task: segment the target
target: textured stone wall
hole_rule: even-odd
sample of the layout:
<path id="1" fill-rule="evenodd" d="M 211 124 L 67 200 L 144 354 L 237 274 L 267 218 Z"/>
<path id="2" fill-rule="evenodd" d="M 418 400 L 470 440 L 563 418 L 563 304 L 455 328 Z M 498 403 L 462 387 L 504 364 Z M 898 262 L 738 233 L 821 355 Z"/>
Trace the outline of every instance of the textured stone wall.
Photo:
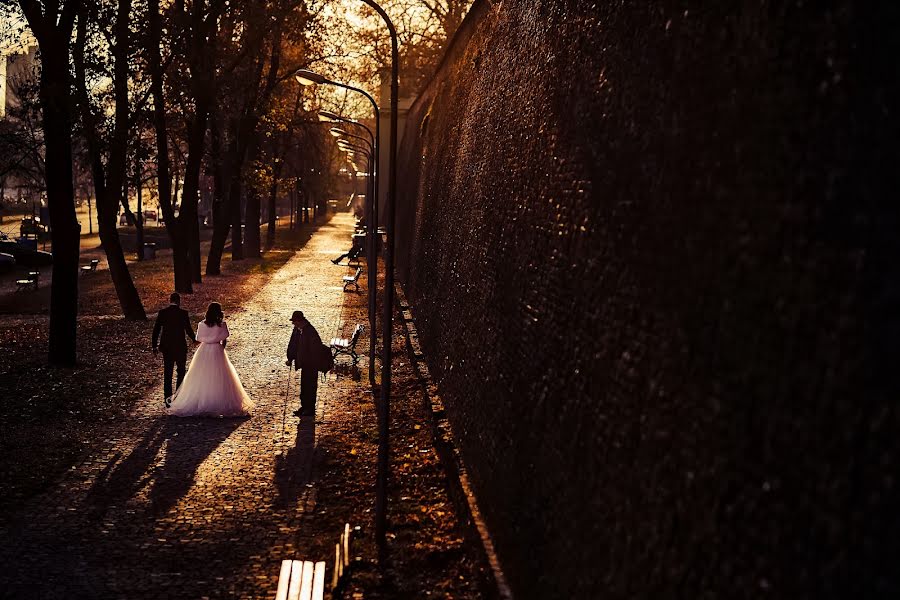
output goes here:
<path id="1" fill-rule="evenodd" d="M 418 327 L 508 576 L 519 598 L 900 598 L 900 385 L 900 113 L 900 2 L 671 1 L 638 3 L 586 0 L 479 0 L 434 79 L 412 109 L 401 149 L 398 261 L 418 318 Z"/>

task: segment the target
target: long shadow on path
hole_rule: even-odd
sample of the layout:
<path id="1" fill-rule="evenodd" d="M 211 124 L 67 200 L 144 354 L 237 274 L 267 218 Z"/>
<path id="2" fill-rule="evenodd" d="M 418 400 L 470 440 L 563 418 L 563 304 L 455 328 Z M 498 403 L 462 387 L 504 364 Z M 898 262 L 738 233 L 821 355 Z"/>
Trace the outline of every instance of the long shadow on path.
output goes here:
<path id="1" fill-rule="evenodd" d="M 86 508 L 92 517 L 101 518 L 110 507 L 133 499 L 146 489 L 152 514 L 159 515 L 168 511 L 190 490 L 199 467 L 225 439 L 244 423 L 246 419 L 215 419 L 160 417 L 153 422 L 142 439 L 126 457 L 120 460 L 114 459 L 98 477 L 87 496 Z"/>
<path id="2" fill-rule="evenodd" d="M 296 502 L 303 496 L 307 484 L 311 482 L 313 459 L 315 448 L 315 423 L 313 418 L 303 418 L 298 427 L 295 444 L 282 455 L 276 457 L 274 481 L 278 492 L 275 506 L 281 509 L 285 508 Z"/>

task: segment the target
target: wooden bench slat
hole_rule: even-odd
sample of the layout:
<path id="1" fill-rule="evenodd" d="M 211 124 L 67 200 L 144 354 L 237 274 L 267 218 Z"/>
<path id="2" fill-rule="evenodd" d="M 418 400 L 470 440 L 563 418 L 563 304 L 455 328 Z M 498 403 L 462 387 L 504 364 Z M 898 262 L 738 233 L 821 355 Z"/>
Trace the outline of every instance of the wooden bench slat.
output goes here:
<path id="1" fill-rule="evenodd" d="M 338 585 L 340 579 L 342 568 L 342 563 L 340 554 L 341 548 L 341 544 L 337 543 L 335 546 L 335 558 L 333 571 L 332 576 L 332 584 L 331 586 L 332 590 L 336 589 Z"/>
<path id="2" fill-rule="evenodd" d="M 314 571 L 312 596 L 312 600 L 324 600 L 325 582 L 325 561 L 320 561 L 315 564 Z"/>
<path id="3" fill-rule="evenodd" d="M 291 578 L 292 562 L 291 560 L 282 560 L 281 569 L 279 577 L 278 586 L 276 594 L 276 600 L 287 600 L 288 594 L 288 590 Z"/>
<path id="4" fill-rule="evenodd" d="M 313 574 L 314 564 L 310 561 L 305 561 L 303 564 L 303 570 L 301 580 L 301 585 L 299 595 L 299 600 L 312 600 Z"/>
<path id="5" fill-rule="evenodd" d="M 290 583 L 288 593 L 288 600 L 299 600 L 300 596 L 301 582 L 304 561 L 294 560 L 293 559 L 290 577 Z"/>
<path id="6" fill-rule="evenodd" d="M 326 561 L 282 560 L 281 567 L 275 600 L 324 600 L 326 587 Z M 342 582 L 342 578 L 348 570 L 350 565 L 350 539 L 351 533 L 349 523 L 345 523 L 344 528 L 335 546 L 334 565 L 329 591 L 334 592 Z"/>
<path id="7" fill-rule="evenodd" d="M 34 289 L 37 290 L 39 286 L 39 282 L 40 274 L 38 271 L 29 271 L 26 275 L 24 279 L 16 280 L 17 290 L 33 286 Z"/>
<path id="8" fill-rule="evenodd" d="M 344 568 L 348 568 L 350 564 L 349 552 L 350 534 L 350 530 L 349 523 L 345 523 L 343 538 L 343 564 Z"/>

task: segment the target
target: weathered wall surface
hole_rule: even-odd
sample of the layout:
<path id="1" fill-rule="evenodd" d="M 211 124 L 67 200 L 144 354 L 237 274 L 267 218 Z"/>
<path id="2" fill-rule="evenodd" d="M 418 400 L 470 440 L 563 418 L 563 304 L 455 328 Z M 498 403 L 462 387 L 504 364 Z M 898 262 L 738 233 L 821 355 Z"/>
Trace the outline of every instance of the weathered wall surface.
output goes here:
<path id="1" fill-rule="evenodd" d="M 506 0 L 492 4 L 479 1 L 439 73 L 412 110 L 401 152 L 398 259 L 418 316 L 418 326 L 511 583 L 520 598 L 900 598 L 900 410 L 900 218 L 900 147 L 900 2 L 618 2 L 587 0 Z"/>

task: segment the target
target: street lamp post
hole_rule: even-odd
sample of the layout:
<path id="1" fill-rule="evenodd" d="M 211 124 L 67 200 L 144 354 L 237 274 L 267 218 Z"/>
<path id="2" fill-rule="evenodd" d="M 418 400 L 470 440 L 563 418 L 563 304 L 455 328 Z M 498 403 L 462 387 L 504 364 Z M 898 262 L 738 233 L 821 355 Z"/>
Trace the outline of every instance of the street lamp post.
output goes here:
<path id="1" fill-rule="evenodd" d="M 370 385 L 374 388 L 375 384 L 375 349 L 377 344 L 376 317 L 377 257 L 375 253 L 376 246 L 374 240 L 377 229 L 377 218 L 375 210 L 375 197 L 367 200 L 367 265 L 369 317 L 370 333 L 369 374 Z M 375 175 L 375 185 L 374 189 L 377 193 L 377 179 L 380 175 L 379 164 L 380 115 L 379 108 L 373 97 L 362 89 L 342 83 L 330 80 L 321 75 L 302 68 L 295 73 L 296 80 L 303 85 L 324 84 L 331 85 L 359 93 L 365 97 L 371 104 L 375 115 L 375 125 L 373 168 Z"/>
<path id="2" fill-rule="evenodd" d="M 385 288 L 383 305 L 382 362 L 382 380 L 379 407 L 379 431 L 378 472 L 376 488 L 376 540 L 381 558 L 385 558 L 386 548 L 386 534 L 387 492 L 389 464 L 389 407 L 391 384 L 392 338 L 394 279 L 394 269 L 397 151 L 398 71 L 399 67 L 397 34 L 393 23 L 382 7 L 372 0 L 361 0 L 380 15 L 389 31 L 391 38 L 391 89 L 390 108 L 389 169 L 387 204 L 387 242 L 385 250 Z"/>
<path id="3" fill-rule="evenodd" d="M 331 124 L 342 123 L 355 127 L 367 134 L 367 138 L 373 154 L 377 151 L 376 138 L 371 129 L 359 121 L 338 115 L 328 111 L 322 110 L 318 112 L 318 117 L 320 121 Z M 377 214 L 378 198 L 378 177 L 376 177 L 374 170 L 374 162 L 368 171 L 372 184 L 370 197 L 373 202 L 372 206 L 375 214 Z M 374 370 L 370 369 L 370 385 L 375 386 Z M 375 344 L 371 344 L 370 359 L 374 365 L 374 352 Z M 346 134 L 343 130 L 335 128 L 331 128 L 330 132 L 334 135 L 336 130 Z M 374 303 L 371 309 L 371 315 L 375 314 Z M 367 194 L 367 201 L 369 197 Z"/>
<path id="4" fill-rule="evenodd" d="M 365 151 L 367 180 L 366 189 L 366 198 L 373 198 L 375 194 L 375 179 L 373 170 L 374 166 L 372 156 L 376 150 L 374 144 L 374 140 L 370 142 L 370 140 L 364 137 L 347 132 L 338 128 L 331 128 L 330 133 L 338 139 L 338 145 L 342 148 L 341 144 L 347 141 L 345 136 L 354 138 L 365 144 L 367 150 Z M 370 368 L 370 377 L 372 385 L 374 385 L 374 369 Z M 373 309 L 371 317 L 376 313 Z M 350 150 L 346 150 L 350 154 Z"/>
<path id="5" fill-rule="evenodd" d="M 398 41 L 395 27 L 384 9 L 372 0 L 361 0 L 380 15 L 388 29 L 391 37 L 391 79 L 389 157 L 390 162 L 387 201 L 387 242 L 385 246 L 385 283 L 382 343 L 382 380 L 379 400 L 377 404 L 379 433 L 376 488 L 376 540 L 379 550 L 379 557 L 382 561 L 386 558 L 387 494 L 389 467 L 389 433 L 392 348 L 393 330 L 394 260 L 396 200 L 398 80 L 399 59 L 398 54 Z M 381 174 L 378 166 L 380 150 L 380 113 L 374 99 L 363 91 L 348 85 L 330 81 L 320 75 L 307 71 L 298 71 L 297 78 L 302 84 L 327 83 L 361 93 L 369 99 L 375 111 L 376 119 L 376 173 Z M 377 231 L 377 215 L 372 213 L 369 225 L 369 247 L 371 251 L 369 265 L 370 311 L 374 311 L 374 299 L 373 286 L 376 281 L 374 269 L 377 264 L 374 237 Z M 370 315 L 372 342 L 370 348 L 370 380 L 373 384 L 371 370 L 374 366 L 374 347 L 375 343 L 374 316 Z"/>
<path id="6" fill-rule="evenodd" d="M 356 161 L 360 158 L 364 158 L 366 162 L 367 183 L 366 192 L 367 195 L 374 192 L 374 179 L 372 174 L 373 168 L 372 152 L 358 152 L 350 148 L 343 146 L 339 146 L 347 155 L 348 160 L 353 167 L 355 172 L 359 170 L 354 161 Z"/>
<path id="7" fill-rule="evenodd" d="M 375 176 L 375 165 L 378 159 L 374 138 L 371 142 L 360 135 L 353 134 L 333 126 L 330 131 L 333 136 L 345 136 L 354 138 L 365 144 L 365 148 L 349 143 L 345 137 L 338 138 L 338 145 L 346 150 L 348 146 L 363 153 L 366 158 L 366 171 L 369 179 L 366 192 L 370 214 L 368 219 L 372 225 L 368 228 L 366 250 L 369 257 L 366 261 L 369 273 L 369 326 L 372 330 L 369 335 L 369 385 L 375 388 L 375 349 L 377 337 L 375 331 L 375 296 L 378 267 L 378 251 L 372 231 L 377 229 L 377 219 L 372 219 L 373 215 L 378 215 L 378 180 Z M 368 127 L 363 126 L 371 134 Z"/>
<path id="8" fill-rule="evenodd" d="M 375 136 L 369 127 L 358 121 L 351 119 L 323 110 L 318 112 L 318 116 L 321 121 L 333 124 L 342 123 L 355 127 L 367 134 L 367 139 L 374 155 L 377 150 L 377 145 Z M 373 162 L 369 175 L 372 179 L 371 194 L 372 205 L 374 214 L 377 214 L 378 200 L 378 177 L 375 175 Z M 375 344 L 370 344 L 370 359 L 374 365 L 374 350 Z M 374 370 L 370 369 L 370 385 L 375 386 Z M 346 134 L 346 131 L 335 128 L 331 128 L 331 132 L 334 136 L 336 130 Z M 370 314 L 375 315 L 374 302 Z M 369 197 L 367 193 L 367 201 Z"/>

